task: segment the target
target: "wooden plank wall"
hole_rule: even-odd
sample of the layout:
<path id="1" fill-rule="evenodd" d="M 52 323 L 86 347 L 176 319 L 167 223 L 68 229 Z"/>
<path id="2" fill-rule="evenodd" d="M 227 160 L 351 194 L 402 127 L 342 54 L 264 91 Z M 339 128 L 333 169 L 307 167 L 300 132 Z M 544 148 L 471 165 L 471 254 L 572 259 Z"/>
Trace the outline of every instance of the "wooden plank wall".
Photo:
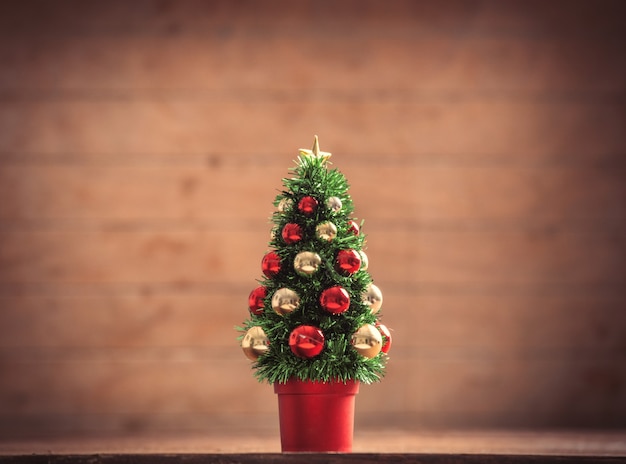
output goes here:
<path id="1" fill-rule="evenodd" d="M 624 3 L 619 1 L 321 1 L 28 1 L 0 3 L 0 437 L 57 433 L 178 432 L 277 428 L 276 403 L 271 387 L 257 384 L 235 340 L 234 327 L 247 316 L 247 295 L 261 276 L 259 262 L 267 247 L 272 202 L 300 147 L 310 147 L 315 133 L 349 180 L 358 218 L 364 219 L 372 275 L 385 294 L 384 321 L 395 330 L 387 378 L 380 384 L 363 387 L 357 401 L 357 427 L 626 427 L 625 166 L 626 144 Z"/>

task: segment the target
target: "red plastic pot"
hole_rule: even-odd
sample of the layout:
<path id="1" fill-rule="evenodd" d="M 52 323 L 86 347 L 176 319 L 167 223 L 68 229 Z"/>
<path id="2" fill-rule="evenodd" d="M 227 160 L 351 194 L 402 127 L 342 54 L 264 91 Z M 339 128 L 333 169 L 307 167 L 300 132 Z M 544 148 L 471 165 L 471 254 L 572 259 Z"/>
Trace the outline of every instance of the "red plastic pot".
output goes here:
<path id="1" fill-rule="evenodd" d="M 319 382 L 301 381 L 293 379 L 284 384 L 274 384 L 274 391 L 278 395 L 281 444 L 282 452 L 351 452 L 353 438 L 355 397 L 359 389 L 359 381 L 337 382 Z"/>

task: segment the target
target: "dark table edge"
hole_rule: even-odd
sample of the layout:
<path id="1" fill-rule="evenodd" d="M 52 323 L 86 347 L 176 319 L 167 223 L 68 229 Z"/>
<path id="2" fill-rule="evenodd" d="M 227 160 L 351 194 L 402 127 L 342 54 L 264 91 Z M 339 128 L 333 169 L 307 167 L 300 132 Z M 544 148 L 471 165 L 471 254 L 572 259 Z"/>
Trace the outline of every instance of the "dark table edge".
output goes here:
<path id="1" fill-rule="evenodd" d="M 384 463 L 453 464 L 475 464 L 479 463 L 494 464 L 517 464 L 526 463 L 535 464 L 546 463 L 551 464 L 626 463 L 626 456 L 555 455 L 479 454 L 433 454 L 411 453 L 206 453 L 175 453 L 169 454 L 149 453 L 74 454 L 34 453 L 32 454 L 10 454 L 0 455 L 0 463 L 13 464 L 31 463 L 38 464 L 69 464 L 78 463 L 101 464 L 172 464 L 176 463 L 193 464 L 207 463 L 230 464 L 302 463 L 313 464 L 325 464 L 356 463 L 361 464 Z"/>

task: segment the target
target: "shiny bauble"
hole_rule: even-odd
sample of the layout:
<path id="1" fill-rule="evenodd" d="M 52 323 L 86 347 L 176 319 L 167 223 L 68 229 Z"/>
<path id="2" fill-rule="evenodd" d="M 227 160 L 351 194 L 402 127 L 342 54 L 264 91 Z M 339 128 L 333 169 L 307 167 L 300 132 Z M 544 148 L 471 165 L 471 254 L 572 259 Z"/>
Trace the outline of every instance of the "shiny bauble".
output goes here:
<path id="1" fill-rule="evenodd" d="M 316 226 L 316 236 L 321 240 L 328 241 L 332 241 L 336 237 L 337 233 L 337 227 L 332 222 L 326 221 L 321 223 Z"/>
<path id="2" fill-rule="evenodd" d="M 370 324 L 366 324 L 362 326 L 352 335 L 351 342 L 355 350 L 362 356 L 369 359 L 373 358 L 381 351 L 382 345 L 382 338 L 378 329 L 374 326 Z"/>
<path id="3" fill-rule="evenodd" d="M 320 256 L 316 252 L 304 251 L 297 254 L 294 260 L 294 268 L 297 273 L 304 276 L 309 276 L 313 274 L 318 271 L 322 261 Z"/>
<path id="4" fill-rule="evenodd" d="M 304 196 L 298 203 L 298 210 L 305 215 L 310 216 L 317 210 L 318 206 L 318 201 L 314 198 L 310 196 Z"/>
<path id="5" fill-rule="evenodd" d="M 326 203 L 328 208 L 333 212 L 337 212 L 341 210 L 342 206 L 342 201 L 337 197 L 333 196 L 333 197 L 328 198 Z"/>
<path id="6" fill-rule="evenodd" d="M 265 254 L 262 260 L 262 271 L 265 276 L 269 278 L 276 276 L 279 272 L 281 268 L 281 260 L 279 255 L 276 252 L 272 251 Z"/>
<path id="7" fill-rule="evenodd" d="M 348 223 L 348 231 L 355 235 L 359 235 L 360 231 L 360 227 L 359 226 L 354 220 L 350 220 Z"/>
<path id="8" fill-rule="evenodd" d="M 360 250 L 359 253 L 361 260 L 361 270 L 367 270 L 369 266 L 369 261 L 368 257 L 364 251 Z"/>
<path id="9" fill-rule="evenodd" d="M 338 251 L 336 259 L 336 267 L 337 271 L 345 275 L 351 275 L 355 273 L 360 269 L 361 265 L 361 258 L 359 254 L 356 250 L 350 249 L 345 249 Z"/>
<path id="10" fill-rule="evenodd" d="M 249 301 L 249 308 L 250 312 L 254 315 L 262 315 L 264 308 L 264 300 L 267 295 L 267 290 L 264 286 L 260 286 L 250 292 L 248 303 Z"/>
<path id="11" fill-rule="evenodd" d="M 241 343 L 241 346 L 244 353 L 250 360 L 255 361 L 269 350 L 269 340 L 263 330 L 260 326 L 254 326 L 249 329 L 244 336 Z"/>
<path id="12" fill-rule="evenodd" d="M 271 302 L 272 309 L 279 315 L 284 315 L 288 314 L 292 312 L 298 308 L 300 303 L 300 298 L 298 294 L 294 291 L 288 288 L 280 288 L 273 294 Z"/>
<path id="13" fill-rule="evenodd" d="M 350 305 L 350 298 L 348 293 L 342 286 L 334 286 L 324 290 L 320 296 L 320 304 L 324 310 L 334 314 L 338 314 L 346 311 Z"/>
<path id="14" fill-rule="evenodd" d="M 391 346 L 392 342 L 392 337 L 390 331 L 384 324 L 376 323 L 376 326 L 382 336 L 383 343 L 381 349 L 383 353 L 387 354 Z"/>
<path id="15" fill-rule="evenodd" d="M 382 306 L 383 298 L 381 290 L 377 286 L 372 283 L 370 283 L 366 289 L 362 296 L 362 300 L 365 304 L 369 306 L 371 310 L 374 314 L 378 312 Z"/>
<path id="16" fill-rule="evenodd" d="M 293 204 L 293 200 L 289 198 L 282 198 L 278 204 L 277 209 L 280 212 L 285 212 L 291 208 Z"/>
<path id="17" fill-rule="evenodd" d="M 303 236 L 303 231 L 300 225 L 295 223 L 289 223 L 284 226 L 282 230 L 281 235 L 283 239 L 286 244 L 291 244 L 296 243 L 302 240 Z"/>
<path id="18" fill-rule="evenodd" d="M 320 354 L 324 347 L 324 336 L 321 330 L 314 326 L 306 325 L 302 325 L 295 328 L 291 333 L 289 339 L 289 345 L 293 354 L 301 358 L 310 359 Z"/>

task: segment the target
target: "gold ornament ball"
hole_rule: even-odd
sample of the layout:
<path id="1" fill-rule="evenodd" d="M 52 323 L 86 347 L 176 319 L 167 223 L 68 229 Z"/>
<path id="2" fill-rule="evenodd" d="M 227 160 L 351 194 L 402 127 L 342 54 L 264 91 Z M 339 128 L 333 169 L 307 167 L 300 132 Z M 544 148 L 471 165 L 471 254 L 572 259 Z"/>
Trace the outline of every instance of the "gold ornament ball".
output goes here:
<path id="1" fill-rule="evenodd" d="M 321 223 L 316 226 L 316 235 L 320 240 L 331 241 L 336 237 L 337 233 L 337 227 L 332 222 L 326 221 Z"/>
<path id="2" fill-rule="evenodd" d="M 280 212 L 284 212 L 292 208 L 293 202 L 294 201 L 289 198 L 282 198 L 278 204 L 277 209 Z"/>
<path id="3" fill-rule="evenodd" d="M 382 345 L 382 337 L 378 329 L 374 326 L 370 324 L 365 324 L 358 329 L 352 336 L 351 342 L 355 350 L 363 357 L 370 359 L 376 356 L 381 351 Z"/>
<path id="4" fill-rule="evenodd" d="M 297 254 L 294 260 L 294 270 L 301 275 L 309 276 L 313 274 L 318 271 L 322 261 L 320 256 L 316 253 L 308 251 L 304 251 Z"/>
<path id="5" fill-rule="evenodd" d="M 244 353 L 250 360 L 255 361 L 262 355 L 269 350 L 269 340 L 263 330 L 260 326 L 254 326 L 247 331 L 242 341 L 241 346 Z"/>
<path id="6" fill-rule="evenodd" d="M 369 306 L 371 310 L 374 314 L 378 312 L 382 306 L 383 298 L 381 290 L 377 286 L 372 283 L 370 283 L 367 288 L 362 297 L 362 301 Z"/>
<path id="7" fill-rule="evenodd" d="M 298 294 L 294 291 L 288 288 L 281 288 L 276 291 L 272 297 L 271 304 L 273 309 L 276 313 L 280 315 L 284 315 L 288 314 L 292 312 L 298 308 L 300 303 L 300 298 Z"/>
<path id="8" fill-rule="evenodd" d="M 337 212 L 341 210 L 342 206 L 342 202 L 340 198 L 334 196 L 329 198 L 328 197 L 327 204 L 328 208 L 333 212 Z"/>

